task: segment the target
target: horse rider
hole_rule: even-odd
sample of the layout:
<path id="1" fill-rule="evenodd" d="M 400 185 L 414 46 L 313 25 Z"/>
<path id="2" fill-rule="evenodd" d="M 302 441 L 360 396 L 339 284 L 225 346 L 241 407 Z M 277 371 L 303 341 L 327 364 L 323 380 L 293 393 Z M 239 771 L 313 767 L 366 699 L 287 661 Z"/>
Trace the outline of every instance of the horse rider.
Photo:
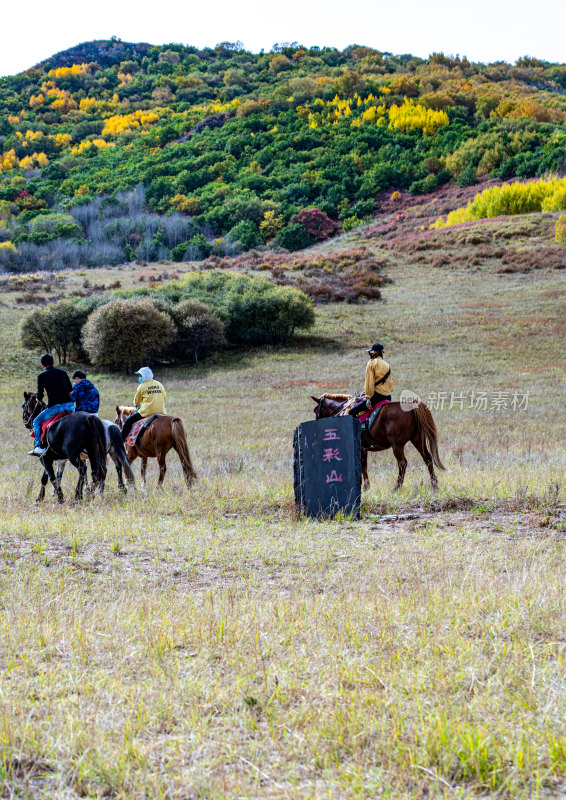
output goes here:
<path id="1" fill-rule="evenodd" d="M 72 378 L 74 386 L 71 392 L 71 397 L 75 404 L 75 410 L 97 415 L 98 414 L 100 401 L 99 396 L 99 392 L 92 382 L 88 380 L 85 372 L 77 368 L 73 373 Z"/>
<path id="2" fill-rule="evenodd" d="M 134 399 L 134 403 L 137 411 L 126 419 L 122 428 L 122 439 L 125 441 L 133 425 L 140 420 L 156 414 L 166 414 L 165 407 L 166 392 L 162 384 L 154 379 L 152 370 L 148 367 L 143 367 L 134 374 L 139 375 L 139 386 Z"/>
<path id="3" fill-rule="evenodd" d="M 43 423 L 64 411 L 74 412 L 75 408 L 71 398 L 72 385 L 67 373 L 62 369 L 54 367 L 54 359 L 51 354 L 47 353 L 41 356 L 40 361 L 43 370 L 37 377 L 37 400 L 42 402 L 44 393 L 47 393 L 47 408 L 33 419 L 33 430 L 35 438 L 34 448 L 28 454 L 42 457 L 49 449 L 41 447 L 41 427 Z"/>
<path id="4" fill-rule="evenodd" d="M 385 400 L 391 400 L 391 394 L 393 386 L 390 365 L 383 358 L 384 347 L 381 343 L 376 343 L 367 351 L 369 359 L 366 369 L 365 382 L 365 397 L 357 403 L 350 409 L 349 414 L 355 417 L 367 409 L 371 411 L 375 405 Z"/>

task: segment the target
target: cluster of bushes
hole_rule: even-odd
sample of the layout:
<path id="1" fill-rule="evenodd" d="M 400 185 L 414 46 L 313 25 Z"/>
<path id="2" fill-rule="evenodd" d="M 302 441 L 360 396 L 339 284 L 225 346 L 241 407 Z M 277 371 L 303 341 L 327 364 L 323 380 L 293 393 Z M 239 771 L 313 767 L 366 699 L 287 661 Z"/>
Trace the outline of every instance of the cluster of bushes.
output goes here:
<path id="1" fill-rule="evenodd" d="M 173 45 L 156 47 L 114 41 L 85 43 L 17 76 L 0 79 L 0 242 L 12 246 L 0 248 L 0 268 L 11 270 L 92 266 L 135 258 L 145 260 L 206 258 L 211 252 L 232 253 L 268 244 L 294 251 L 332 234 L 340 224 L 349 231 L 374 211 L 376 193 L 402 189 L 416 195 L 430 192 L 453 180 L 464 187 L 488 176 L 527 178 L 562 169 L 566 156 L 566 66 L 525 58 L 512 65 L 501 63 L 486 65 L 436 54 L 425 60 L 408 55 L 396 56 L 367 47 L 307 48 L 297 45 L 276 47 L 271 53 L 252 54 L 234 42 L 203 49 Z M 125 197 L 137 184 L 145 187 L 142 205 L 135 208 Z M 51 215 L 50 221 L 36 228 L 34 218 Z"/>
<path id="2" fill-rule="evenodd" d="M 365 246 L 341 250 L 334 253 L 299 255 L 292 256 L 272 253 L 260 253 L 256 251 L 231 258 L 222 258 L 211 256 L 202 265 L 211 269 L 238 269 L 269 270 L 276 284 L 298 288 L 317 303 L 334 302 L 345 302 L 354 303 L 363 300 L 375 300 L 381 297 L 380 287 L 389 281 L 383 274 L 384 263 L 376 258 Z"/>
<path id="3" fill-rule="evenodd" d="M 35 310 L 23 321 L 20 337 L 24 346 L 56 352 L 60 362 L 65 364 L 72 353 L 78 360 L 89 360 L 99 367 L 112 369 L 131 368 L 143 362 L 198 360 L 199 352 L 219 349 L 227 344 L 241 346 L 276 344 L 288 345 L 297 329 L 307 329 L 314 324 L 314 313 L 311 302 L 305 294 L 294 288 L 275 286 L 266 280 L 214 270 L 206 273 L 194 272 L 180 280 L 170 281 L 154 289 L 146 288 L 136 291 L 119 291 L 77 300 L 66 299 Z"/>

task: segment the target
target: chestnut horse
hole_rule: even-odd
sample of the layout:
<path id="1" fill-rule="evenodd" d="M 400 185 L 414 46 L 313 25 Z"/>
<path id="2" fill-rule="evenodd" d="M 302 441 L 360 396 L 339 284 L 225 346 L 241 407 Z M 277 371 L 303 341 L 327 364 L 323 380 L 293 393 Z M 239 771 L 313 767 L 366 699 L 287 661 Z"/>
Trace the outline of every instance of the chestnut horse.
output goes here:
<path id="1" fill-rule="evenodd" d="M 148 458 L 157 458 L 159 467 L 158 488 L 162 485 L 166 472 L 166 456 L 170 449 L 174 448 L 179 455 L 187 487 L 190 488 L 197 479 L 197 475 L 192 463 L 185 429 L 181 418 L 164 415 L 156 417 L 140 434 L 134 446 L 125 443 L 127 456 L 131 464 L 139 456 L 142 460 L 141 472 L 142 488 L 147 489 L 146 475 L 147 463 Z M 116 423 L 121 429 L 127 417 L 136 411 L 135 407 L 121 406 L 116 405 Z"/>
<path id="2" fill-rule="evenodd" d="M 434 469 L 434 465 L 444 470 L 438 451 L 438 432 L 433 417 L 426 403 L 420 401 L 417 406 L 405 411 L 400 402 L 390 402 L 382 407 L 378 417 L 369 432 L 362 428 L 362 461 L 363 489 L 367 490 L 370 486 L 367 469 L 368 451 L 380 451 L 392 447 L 398 463 L 398 477 L 395 489 L 400 489 L 403 484 L 407 463 L 403 447 L 410 441 L 420 454 L 428 468 L 433 489 L 438 489 L 438 481 Z M 317 403 L 314 412 L 317 419 L 328 417 L 347 415 L 356 398 L 345 394 L 323 394 L 319 398 L 311 397 Z"/>

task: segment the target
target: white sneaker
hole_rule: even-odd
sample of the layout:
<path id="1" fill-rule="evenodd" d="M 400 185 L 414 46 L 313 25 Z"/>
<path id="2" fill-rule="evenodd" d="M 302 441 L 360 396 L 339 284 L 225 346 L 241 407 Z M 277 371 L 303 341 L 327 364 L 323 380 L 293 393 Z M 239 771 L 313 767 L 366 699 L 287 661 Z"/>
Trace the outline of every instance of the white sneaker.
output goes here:
<path id="1" fill-rule="evenodd" d="M 38 456 L 42 456 L 47 452 L 47 448 L 43 448 L 40 446 L 35 446 L 33 450 L 28 453 L 30 455 Z"/>

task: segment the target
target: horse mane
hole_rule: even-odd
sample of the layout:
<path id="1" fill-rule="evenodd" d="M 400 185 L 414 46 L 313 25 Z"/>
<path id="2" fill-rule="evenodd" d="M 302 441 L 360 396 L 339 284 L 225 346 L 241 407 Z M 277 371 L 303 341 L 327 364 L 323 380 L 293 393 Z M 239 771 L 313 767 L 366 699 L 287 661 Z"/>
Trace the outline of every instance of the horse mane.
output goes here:
<path id="1" fill-rule="evenodd" d="M 133 406 L 118 406 L 120 413 L 124 412 L 128 412 L 131 414 L 135 412 L 136 408 Z"/>
<path id="2" fill-rule="evenodd" d="M 325 393 L 324 396 L 325 398 L 339 402 L 343 402 L 352 399 L 353 395 L 343 394 L 335 394 Z"/>

